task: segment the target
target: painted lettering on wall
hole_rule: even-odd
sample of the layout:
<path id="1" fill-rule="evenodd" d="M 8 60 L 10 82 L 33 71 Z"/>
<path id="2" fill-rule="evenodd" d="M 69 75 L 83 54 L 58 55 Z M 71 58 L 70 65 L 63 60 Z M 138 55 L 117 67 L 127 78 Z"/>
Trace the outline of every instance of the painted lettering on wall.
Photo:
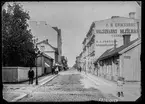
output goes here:
<path id="1" fill-rule="evenodd" d="M 96 42 L 96 46 L 114 46 L 114 40 L 97 40 Z"/>
<path id="2" fill-rule="evenodd" d="M 103 29 L 101 30 L 96 30 L 96 34 L 97 33 L 110 34 L 114 33 L 117 34 L 117 29 Z"/>
<path id="3" fill-rule="evenodd" d="M 104 26 L 108 27 L 103 29 L 96 29 L 96 31 L 95 32 L 99 34 L 118 34 L 131 33 L 137 33 L 138 31 L 136 25 L 136 23 L 108 23 Z M 109 26 L 110 28 L 111 29 L 107 29 Z M 133 28 L 134 29 L 131 28 L 132 26 Z M 135 26 L 136 28 L 137 29 L 134 28 Z"/>
<path id="4" fill-rule="evenodd" d="M 137 30 L 135 29 L 130 29 L 126 28 L 128 29 L 120 29 L 120 33 L 137 33 Z"/>
<path id="5" fill-rule="evenodd" d="M 100 30 L 96 30 L 96 33 L 101 34 L 118 34 L 117 29 L 104 29 Z M 139 31 L 136 29 L 130 29 L 126 28 L 128 29 L 120 29 L 119 32 L 120 34 L 129 33 L 137 33 Z"/>

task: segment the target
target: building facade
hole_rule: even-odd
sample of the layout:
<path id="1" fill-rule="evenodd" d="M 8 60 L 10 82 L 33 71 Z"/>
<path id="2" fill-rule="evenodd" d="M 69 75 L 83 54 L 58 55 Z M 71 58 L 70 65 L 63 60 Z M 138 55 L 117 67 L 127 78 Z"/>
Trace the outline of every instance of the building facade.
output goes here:
<path id="1" fill-rule="evenodd" d="M 54 63 L 53 64 L 58 62 L 58 49 L 49 44 L 48 39 L 42 41 L 38 43 L 37 42 L 37 47 L 38 47 L 40 51 L 44 53 L 54 60 Z"/>
<path id="2" fill-rule="evenodd" d="M 140 82 L 141 80 L 141 63 L 140 59 L 141 51 L 141 39 L 139 38 L 132 41 L 126 42 L 123 43 L 125 44 L 117 48 L 112 48 L 105 51 L 98 59 L 95 63 L 97 67 L 98 76 L 99 76 L 103 77 L 107 79 L 116 81 L 118 77 L 124 77 L 125 79 L 125 81 L 136 81 Z M 128 40 L 127 38 L 126 40 Z M 125 42 L 125 39 L 124 40 Z"/>
<path id="3" fill-rule="evenodd" d="M 56 28 L 58 27 L 53 27 L 49 25 L 46 21 L 29 21 L 28 24 L 29 22 L 29 27 L 31 30 L 32 34 L 36 37 L 38 37 L 40 41 L 47 39 L 49 39 L 49 42 L 52 46 L 57 48 L 58 52 L 58 56 L 57 59 L 58 57 L 58 62 L 61 63 L 62 48 L 62 42 L 61 33 L 61 29 Z"/>
<path id="4" fill-rule="evenodd" d="M 83 63 L 85 67 L 83 68 L 88 72 L 92 72 L 90 73 L 98 74 L 97 66 L 94 63 L 102 54 L 103 53 L 107 50 L 114 47 L 114 40 L 116 40 L 116 44 L 115 42 L 116 47 L 119 47 L 123 45 L 123 40 L 122 36 L 125 34 L 131 34 L 130 39 L 131 41 L 136 39 L 139 37 L 141 37 L 140 32 L 141 28 L 140 19 L 136 19 L 135 17 L 135 13 L 134 12 L 130 12 L 128 17 L 113 16 L 110 18 L 105 20 L 95 21 L 91 24 L 90 28 L 83 42 L 82 41 L 83 47 L 83 52 L 82 50 L 83 56 L 82 54 Z"/>

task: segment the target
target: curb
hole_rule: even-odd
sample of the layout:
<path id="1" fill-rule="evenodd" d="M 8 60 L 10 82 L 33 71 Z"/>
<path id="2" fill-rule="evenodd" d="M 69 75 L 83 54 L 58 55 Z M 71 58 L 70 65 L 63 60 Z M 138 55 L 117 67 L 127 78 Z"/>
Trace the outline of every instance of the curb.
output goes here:
<path id="1" fill-rule="evenodd" d="M 133 99 L 136 98 L 140 97 L 141 96 L 135 97 L 137 96 L 132 95 L 132 93 L 126 91 L 126 93 L 125 91 L 126 96 L 130 96 L 134 98 L 132 99 L 133 100 L 128 100 L 127 98 L 123 97 L 118 97 L 116 93 L 111 93 L 112 95 L 116 97 L 121 101 L 136 101 Z M 82 74 L 84 75 L 90 79 L 91 79 L 91 82 L 92 80 L 95 84 L 96 86 L 96 83 L 94 79 L 90 77 L 88 77 L 90 76 L 83 73 Z M 106 82 L 105 81 L 105 83 L 106 83 Z M 111 87 L 111 86 L 110 85 L 110 87 Z"/>
<path id="2" fill-rule="evenodd" d="M 19 96 L 19 97 L 14 98 L 11 102 L 16 102 L 18 100 L 23 98 L 27 96 L 29 94 L 25 94 L 24 92 L 24 94 Z"/>
<path id="3" fill-rule="evenodd" d="M 100 84 L 97 84 L 95 80 L 91 78 L 87 75 L 83 73 L 81 74 L 86 77 L 92 81 L 92 83 L 93 81 L 95 85 L 98 86 Z M 119 98 L 116 94 L 112 93 L 111 94 L 116 97 L 121 101 L 123 100 L 123 98 Z"/>
<path id="4" fill-rule="evenodd" d="M 51 81 L 53 79 L 59 75 L 56 75 L 51 77 L 50 78 L 41 84 L 35 87 L 36 88 L 31 91 L 32 93 L 33 91 L 34 90 L 43 85 L 47 82 Z M 25 93 L 24 94 L 19 96 L 19 97 L 14 98 L 11 102 L 15 102 L 29 95 Z"/>

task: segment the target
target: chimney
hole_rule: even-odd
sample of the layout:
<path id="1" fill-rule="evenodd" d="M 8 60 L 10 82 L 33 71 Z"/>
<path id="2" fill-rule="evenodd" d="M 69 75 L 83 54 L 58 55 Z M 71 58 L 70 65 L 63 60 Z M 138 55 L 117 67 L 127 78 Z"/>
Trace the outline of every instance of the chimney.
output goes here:
<path id="1" fill-rule="evenodd" d="M 129 18 L 135 19 L 135 12 L 130 12 L 129 14 Z"/>
<path id="2" fill-rule="evenodd" d="M 111 19 L 115 18 L 119 18 L 119 16 L 112 16 Z"/>
<path id="3" fill-rule="evenodd" d="M 47 44 L 48 43 L 48 39 L 46 39 Z"/>
<path id="4" fill-rule="evenodd" d="M 131 34 L 124 34 L 123 37 L 123 45 L 125 45 L 129 43 L 130 42 L 130 38 Z"/>

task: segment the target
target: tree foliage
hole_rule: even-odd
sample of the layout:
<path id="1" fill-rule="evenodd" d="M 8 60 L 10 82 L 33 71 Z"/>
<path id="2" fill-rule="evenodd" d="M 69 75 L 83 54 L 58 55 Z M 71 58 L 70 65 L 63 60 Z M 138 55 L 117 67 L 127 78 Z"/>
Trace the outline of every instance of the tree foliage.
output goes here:
<path id="1" fill-rule="evenodd" d="M 29 14 L 22 9 L 22 5 L 15 3 L 12 5 L 8 5 L 7 10 L 5 9 L 2 10 L 2 58 L 3 66 L 33 66 L 35 62 L 35 56 L 34 47 L 32 39 L 33 37 L 30 30 L 27 29 L 28 27 L 27 19 L 28 21 L 30 18 Z"/>

